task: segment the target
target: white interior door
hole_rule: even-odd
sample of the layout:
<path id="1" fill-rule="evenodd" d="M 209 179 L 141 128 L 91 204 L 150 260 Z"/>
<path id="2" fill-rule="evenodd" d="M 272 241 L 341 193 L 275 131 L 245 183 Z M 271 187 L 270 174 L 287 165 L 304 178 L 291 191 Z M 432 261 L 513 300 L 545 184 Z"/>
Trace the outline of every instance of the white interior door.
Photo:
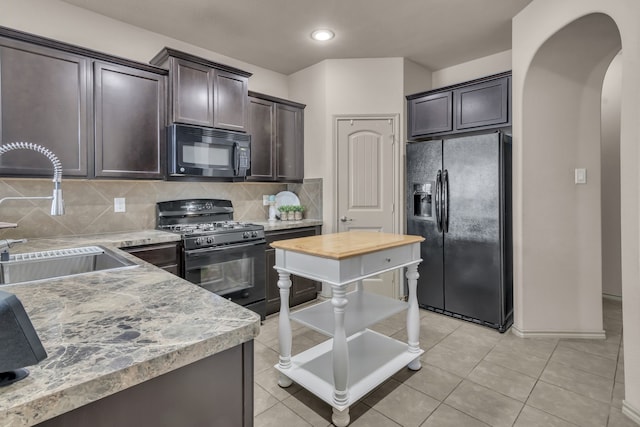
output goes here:
<path id="1" fill-rule="evenodd" d="M 353 230 L 385 232 L 394 232 L 395 214 L 395 201 L 398 184 L 396 175 L 395 118 L 372 118 L 344 119 L 338 118 L 337 123 L 337 232 Z M 366 280 L 363 285 L 367 291 L 396 298 L 400 296 L 398 286 L 397 273 L 390 272 Z"/>

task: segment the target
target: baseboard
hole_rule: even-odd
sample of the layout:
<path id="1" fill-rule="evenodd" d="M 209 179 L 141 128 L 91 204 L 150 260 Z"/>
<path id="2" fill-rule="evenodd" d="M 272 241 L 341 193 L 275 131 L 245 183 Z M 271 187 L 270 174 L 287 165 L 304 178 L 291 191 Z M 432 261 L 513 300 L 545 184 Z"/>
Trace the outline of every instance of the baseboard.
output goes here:
<path id="1" fill-rule="evenodd" d="M 622 413 L 626 415 L 628 417 L 635 423 L 639 425 L 640 425 L 640 410 L 637 409 L 639 408 L 634 408 L 628 401 L 624 400 L 622 402 Z"/>
<path id="2" fill-rule="evenodd" d="M 623 400 L 622 405 L 622 413 L 636 423 L 640 425 L 640 410 L 631 406 L 626 400 Z"/>
<path id="3" fill-rule="evenodd" d="M 606 335 L 604 330 L 598 331 L 556 331 L 535 331 L 537 330 L 529 331 L 522 330 L 513 325 L 512 324 L 511 331 L 517 336 L 523 338 L 552 338 L 575 339 L 606 339 Z"/>

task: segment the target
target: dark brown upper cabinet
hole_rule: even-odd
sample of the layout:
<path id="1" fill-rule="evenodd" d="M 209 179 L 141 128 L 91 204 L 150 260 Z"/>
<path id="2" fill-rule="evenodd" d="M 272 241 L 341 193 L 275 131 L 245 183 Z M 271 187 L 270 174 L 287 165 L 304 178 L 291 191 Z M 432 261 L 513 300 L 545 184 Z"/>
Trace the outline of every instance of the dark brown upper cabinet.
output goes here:
<path id="1" fill-rule="evenodd" d="M 130 67 L 96 62 L 94 66 L 95 153 L 95 175 L 101 177 L 152 178 L 159 179 L 164 177 L 166 146 L 165 113 L 165 80 L 164 76 Z"/>
<path id="2" fill-rule="evenodd" d="M 249 99 L 249 113 L 248 130 L 251 135 L 251 171 L 250 180 L 265 181 L 272 181 L 276 179 L 275 166 L 275 111 L 274 102 L 250 96 Z"/>
<path id="3" fill-rule="evenodd" d="M 149 63 L 169 68 L 170 80 L 169 94 L 170 118 L 171 123 L 181 123 L 205 126 L 242 132 L 246 131 L 248 118 L 248 79 L 251 73 L 203 59 L 196 56 L 165 47 Z"/>
<path id="4" fill-rule="evenodd" d="M 509 108 L 509 80 L 507 77 L 476 84 L 454 90 L 454 98 L 456 101 L 456 110 L 454 115 L 456 121 L 455 126 L 457 130 L 461 130 L 498 125 L 502 126 L 509 121 L 508 106 Z"/>
<path id="5" fill-rule="evenodd" d="M 0 135 L 2 144 L 14 141 L 33 142 L 47 147 L 61 160 L 64 176 L 78 177 L 141 178 L 159 179 L 164 177 L 166 117 L 166 70 L 129 60 L 6 28 L 0 27 Z M 22 150 L 8 152 L 0 157 L 0 174 L 19 176 L 52 176 L 52 166 L 45 156 L 35 152 Z"/>
<path id="6" fill-rule="evenodd" d="M 453 129 L 452 120 L 452 105 L 453 95 L 451 91 L 438 93 L 418 98 L 409 102 L 409 109 L 410 107 L 409 117 L 411 117 L 410 135 L 415 136 L 450 131 Z"/>
<path id="7" fill-rule="evenodd" d="M 267 181 L 300 182 L 304 177 L 304 111 L 305 105 L 259 93 L 249 92 L 249 113 L 248 130 L 252 135 L 251 164 L 251 175 L 246 178 L 250 181 Z"/>
<path id="8" fill-rule="evenodd" d="M 510 81 L 511 71 L 492 76 L 438 89 L 407 96 L 407 107 L 409 140 L 416 141 L 451 134 L 473 131 L 507 127 L 511 126 L 510 99 Z"/>
<path id="9" fill-rule="evenodd" d="M 85 57 L 75 54 L 16 40 L 0 37 L 0 142 L 4 144 L 21 141 L 39 144 L 51 150 L 60 159 L 65 176 L 88 176 L 89 111 L 88 106 L 89 93 L 88 82 L 90 61 Z M 40 153 L 17 149 L 0 156 L 0 171 L 1 175 L 52 176 L 53 170 L 51 162 Z"/>

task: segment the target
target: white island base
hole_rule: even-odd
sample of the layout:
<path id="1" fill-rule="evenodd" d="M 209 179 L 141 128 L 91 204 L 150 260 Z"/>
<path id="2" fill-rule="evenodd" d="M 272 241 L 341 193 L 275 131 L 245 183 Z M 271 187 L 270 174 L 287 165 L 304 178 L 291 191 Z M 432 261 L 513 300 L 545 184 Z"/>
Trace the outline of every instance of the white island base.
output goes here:
<path id="1" fill-rule="evenodd" d="M 417 371 L 421 367 L 419 358 L 424 353 L 419 347 L 419 315 L 416 294 L 421 237 L 369 232 L 350 232 L 337 234 L 316 236 L 275 242 L 272 246 L 276 248 L 276 268 L 279 273 L 281 304 L 279 323 L 280 358 L 276 368 L 280 373 L 279 386 L 286 387 L 295 382 L 308 390 L 333 407 L 333 423 L 339 427 L 347 426 L 350 422 L 349 411 L 350 406 L 405 366 Z M 290 273 L 332 284 L 332 296 L 331 300 L 289 314 Z M 408 303 L 364 292 L 361 281 L 366 278 L 401 267 L 407 268 L 409 294 Z M 295 356 L 291 356 L 292 337 L 290 320 L 296 321 L 333 338 Z M 408 342 L 404 343 L 365 328 L 405 309 L 407 310 L 407 326 Z M 346 285 L 357 282 L 356 291 L 346 294 Z"/>

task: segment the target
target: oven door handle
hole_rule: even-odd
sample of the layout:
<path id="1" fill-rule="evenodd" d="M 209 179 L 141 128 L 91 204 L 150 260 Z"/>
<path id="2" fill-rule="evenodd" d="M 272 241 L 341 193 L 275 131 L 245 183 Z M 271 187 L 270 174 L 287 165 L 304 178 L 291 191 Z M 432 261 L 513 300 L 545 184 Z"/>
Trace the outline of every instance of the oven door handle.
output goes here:
<path id="1" fill-rule="evenodd" d="M 248 243 L 240 244 L 229 245 L 217 247 L 213 247 L 205 248 L 190 250 L 185 250 L 185 257 L 196 257 L 209 254 L 212 252 L 217 252 L 225 250 L 247 247 L 253 246 L 257 246 L 261 244 L 265 244 L 267 242 L 264 240 L 260 240 L 254 241 Z"/>

